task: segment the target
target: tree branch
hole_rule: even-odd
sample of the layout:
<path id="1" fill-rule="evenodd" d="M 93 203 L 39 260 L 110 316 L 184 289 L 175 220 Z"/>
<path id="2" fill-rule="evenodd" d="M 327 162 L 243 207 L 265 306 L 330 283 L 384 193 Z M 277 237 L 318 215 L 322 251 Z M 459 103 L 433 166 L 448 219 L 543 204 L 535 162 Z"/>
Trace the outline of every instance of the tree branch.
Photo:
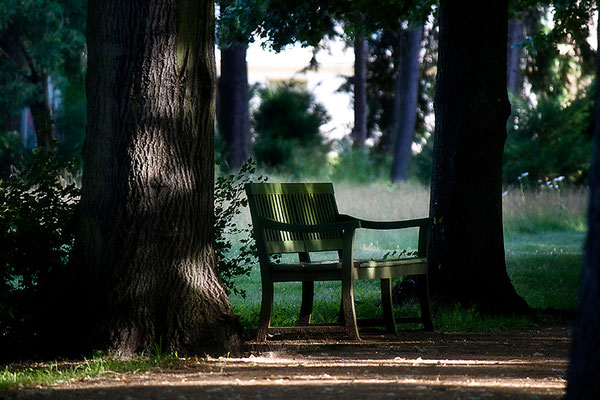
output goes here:
<path id="1" fill-rule="evenodd" d="M 0 56 L 4 56 L 11 62 L 16 66 L 18 66 L 19 65 L 12 56 L 11 56 L 9 52 L 5 50 L 1 45 L 0 47 Z"/>
<path id="2" fill-rule="evenodd" d="M 17 45 L 19 49 L 23 55 L 28 65 L 29 69 L 31 73 L 30 75 L 26 77 L 30 82 L 35 83 L 40 82 L 41 78 L 36 69 L 34 61 L 28 51 L 23 42 L 17 38 L 14 38 Z"/>

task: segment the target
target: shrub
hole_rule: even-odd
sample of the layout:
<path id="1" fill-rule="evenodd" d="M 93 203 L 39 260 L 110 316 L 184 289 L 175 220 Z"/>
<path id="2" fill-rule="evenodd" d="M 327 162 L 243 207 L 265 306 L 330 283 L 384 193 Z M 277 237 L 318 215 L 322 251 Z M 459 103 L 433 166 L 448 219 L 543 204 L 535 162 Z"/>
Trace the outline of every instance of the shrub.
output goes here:
<path id="1" fill-rule="evenodd" d="M 74 218 L 79 196 L 79 190 L 73 178 L 77 166 L 73 163 L 58 159 L 38 148 L 33 153 L 29 162 L 21 165 L 6 180 L 0 180 L 0 246 L 3 250 L 0 254 L 0 339 L 16 339 L 25 340 L 36 333 L 39 327 L 33 324 L 42 317 L 40 306 L 46 303 L 53 283 L 56 278 L 65 267 L 74 237 Z"/>
<path id="2" fill-rule="evenodd" d="M 258 164 L 264 167 L 281 169 L 295 175 L 307 162 L 307 156 L 318 164 L 323 165 L 328 148 L 319 131 L 320 126 L 327 122 L 329 118 L 323 106 L 317 103 L 311 94 L 292 83 L 281 85 L 274 89 L 264 88 L 259 90 L 260 106 L 253 114 L 255 134 L 254 153 Z M 302 157 L 298 157 L 298 149 L 304 149 Z"/>
<path id="3" fill-rule="evenodd" d="M 23 161 L 25 156 L 25 151 L 20 141 L 19 133 L 15 131 L 0 132 L 0 178 L 6 177 L 10 175 L 11 167 Z"/>
<path id="4" fill-rule="evenodd" d="M 503 171 L 504 180 L 508 183 L 514 183 L 522 173 L 527 172 L 532 180 L 566 176 L 570 182 L 577 182 L 582 180 L 591 164 L 591 142 L 588 133 L 591 122 L 591 102 L 589 97 L 581 97 L 566 105 L 562 104 L 559 98 L 542 98 L 535 108 L 513 97 L 515 111 L 510 120 L 516 122 L 509 127 L 504 156 Z"/>
<path id="5" fill-rule="evenodd" d="M 238 173 L 222 177 L 217 177 L 215 183 L 215 253 L 217 268 L 226 290 L 245 297 L 245 291 L 235 287 L 234 278 L 243 275 L 249 275 L 253 265 L 257 263 L 257 251 L 255 243 L 251 236 L 251 227 L 239 227 L 239 219 L 236 218 L 247 205 L 247 199 L 244 193 L 244 186 L 251 181 L 251 176 L 255 171 L 255 163 L 251 160 L 243 164 Z M 240 246 L 239 250 L 232 248 L 232 241 L 235 236 L 239 240 Z M 267 179 L 259 176 L 256 181 L 263 182 Z"/>
<path id="6" fill-rule="evenodd" d="M 410 167 L 410 177 L 423 184 L 430 185 L 432 176 L 433 158 L 433 135 L 423 144 L 421 151 L 413 156 Z"/>
<path id="7" fill-rule="evenodd" d="M 377 155 L 374 149 L 365 147 L 363 148 L 352 148 L 349 142 L 345 141 L 341 143 L 341 149 L 335 158 L 331 163 L 330 179 L 335 182 L 360 183 L 371 183 L 375 181 L 388 181 L 391 165 L 391 159 L 385 156 Z"/>
<path id="8" fill-rule="evenodd" d="M 66 267 L 74 239 L 76 211 L 79 203 L 80 188 L 75 178 L 78 168 L 77 163 L 57 158 L 38 147 L 33 153 L 29 162 L 21 165 L 6 179 L 0 181 L 0 284 L 0 348 L 7 346 L 20 349 L 20 353 L 37 351 L 30 345 L 36 345 L 44 326 L 48 326 L 48 309 L 56 305 L 52 300 L 60 283 L 68 272 Z M 256 248 L 250 236 L 250 228 L 239 228 L 235 218 L 247 202 L 243 195 L 244 186 L 254 171 L 254 163 L 246 163 L 237 175 L 217 178 L 215 184 L 215 249 L 218 271 L 227 290 L 244 295 L 244 291 L 234 288 L 233 277 L 248 273 L 255 262 Z M 241 247 L 236 253 L 232 250 L 231 235 L 238 235 Z"/>

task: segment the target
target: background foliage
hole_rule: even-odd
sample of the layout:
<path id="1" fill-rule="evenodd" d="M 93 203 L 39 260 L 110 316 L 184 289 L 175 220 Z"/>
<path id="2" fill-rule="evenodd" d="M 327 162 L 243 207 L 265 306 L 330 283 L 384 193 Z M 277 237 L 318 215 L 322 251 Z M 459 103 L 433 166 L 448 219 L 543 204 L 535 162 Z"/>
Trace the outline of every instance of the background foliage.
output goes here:
<path id="1" fill-rule="evenodd" d="M 518 122 L 509 126 L 507 143 L 505 147 L 503 169 L 504 180 L 508 183 L 516 184 L 518 177 L 526 172 L 532 181 L 552 179 L 564 175 L 571 183 L 583 183 L 587 176 L 587 172 L 591 164 L 592 150 L 591 136 L 592 112 L 591 96 L 587 95 L 576 99 L 564 105 L 559 97 L 542 98 L 537 105 L 527 104 L 517 98 L 513 98 L 514 119 Z"/>
<path id="2" fill-rule="evenodd" d="M 19 344 L 31 342 L 39 332 L 46 319 L 46 308 L 63 275 L 74 238 L 74 220 L 79 197 L 79 189 L 76 181 L 77 167 L 74 163 L 53 157 L 38 149 L 34 151 L 29 161 L 20 165 L 18 170 L 4 180 L 0 180 L 0 246 L 3 250 L 0 254 L 0 342 L 15 341 Z"/>
<path id="3" fill-rule="evenodd" d="M 320 126 L 327 122 L 329 118 L 323 106 L 316 102 L 313 95 L 294 83 L 284 83 L 274 88 L 263 88 L 258 91 L 261 103 L 253 115 L 255 135 L 254 152 L 258 165 L 262 167 L 278 169 L 295 175 L 313 162 L 323 166 L 328 148 L 319 130 Z"/>
<path id="4" fill-rule="evenodd" d="M 82 56 L 85 51 L 85 14 L 86 0 L 5 0 L 0 3 L 0 45 L 2 57 L 0 57 L 0 85 L 3 89 L 3 94 L 0 98 L 0 115 L 11 114 L 39 99 L 42 94 L 41 83 L 35 79 L 43 74 L 69 76 L 82 75 L 85 64 Z"/>

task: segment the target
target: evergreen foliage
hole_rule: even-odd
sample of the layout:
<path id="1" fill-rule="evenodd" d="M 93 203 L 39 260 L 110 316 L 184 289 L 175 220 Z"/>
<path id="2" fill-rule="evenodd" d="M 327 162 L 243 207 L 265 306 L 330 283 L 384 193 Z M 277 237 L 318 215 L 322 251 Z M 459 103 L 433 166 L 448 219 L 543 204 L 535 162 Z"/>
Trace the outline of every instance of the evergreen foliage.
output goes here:
<path id="1" fill-rule="evenodd" d="M 325 157 L 328 147 L 320 133 L 320 127 L 330 119 L 323 106 L 316 102 L 312 94 L 293 83 L 286 83 L 278 86 L 274 89 L 267 88 L 259 89 L 260 105 L 253 115 L 255 132 L 254 153 L 259 165 L 268 168 L 279 168 L 295 175 L 307 162 L 306 157 L 322 165 L 325 163 Z"/>
<path id="2" fill-rule="evenodd" d="M 591 163 L 592 150 L 591 139 L 589 134 L 592 121 L 592 104 L 589 96 L 584 96 L 564 105 L 558 97 L 542 98 L 536 106 L 529 105 L 516 98 L 512 98 L 515 123 L 510 125 L 508 131 L 508 138 L 505 146 L 503 168 L 503 175 L 505 183 L 516 183 L 518 177 L 525 173 L 529 176 L 529 180 L 547 180 L 562 176 L 566 177 L 570 182 L 583 183 Z"/>

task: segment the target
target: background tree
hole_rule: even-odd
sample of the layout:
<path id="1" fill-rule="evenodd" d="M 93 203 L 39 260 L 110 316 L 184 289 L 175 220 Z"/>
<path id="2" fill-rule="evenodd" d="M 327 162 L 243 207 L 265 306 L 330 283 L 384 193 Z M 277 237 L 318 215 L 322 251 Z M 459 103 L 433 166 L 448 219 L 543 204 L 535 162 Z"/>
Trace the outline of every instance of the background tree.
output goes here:
<path id="1" fill-rule="evenodd" d="M 250 99 L 246 58 L 247 48 L 253 27 L 242 24 L 238 20 L 222 19 L 218 31 L 218 43 L 221 54 L 221 72 L 218 82 L 218 96 L 217 113 L 218 129 L 226 144 L 226 157 L 229 168 L 237 171 L 250 155 L 250 126 L 249 103 Z M 227 15 L 229 7 L 241 7 L 244 2 L 233 0 L 220 0 L 220 13 Z"/>
<path id="2" fill-rule="evenodd" d="M 85 2 L 81 0 L 38 0 L 32 1 L 12 0 L 0 2 L 0 83 L 3 89 L 3 95 L 0 101 L 0 114 L 10 116 L 28 106 L 31 110 L 34 121 L 38 145 L 47 147 L 51 141 L 56 139 L 56 132 L 54 127 L 52 106 L 50 102 L 51 94 L 49 90 L 50 76 L 80 74 L 83 69 L 82 59 L 85 43 L 84 31 L 85 27 Z"/>
<path id="3" fill-rule="evenodd" d="M 506 272 L 502 223 L 502 155 L 506 134 L 506 121 L 510 113 L 506 82 L 506 54 L 508 7 L 507 1 L 489 2 L 486 14 L 479 13 L 479 2 L 466 0 L 460 2 L 441 0 L 439 12 L 439 52 L 435 102 L 434 156 L 430 205 L 430 214 L 434 221 L 430 243 L 429 254 L 432 283 L 436 293 L 447 300 L 479 305 L 482 310 L 498 312 L 515 312 L 527 309 L 527 304 L 515 291 Z"/>
<path id="4" fill-rule="evenodd" d="M 396 163 L 396 167 L 403 170 L 403 179 L 407 177 L 412 156 L 412 144 L 416 141 L 423 143 L 426 135 L 425 116 L 432 113 L 431 103 L 433 96 L 433 87 L 435 79 L 435 64 L 437 47 L 436 28 L 435 24 L 428 29 L 418 29 L 423 22 L 424 15 L 408 16 L 421 19 L 397 23 L 392 27 L 380 30 L 371 35 L 368 42 L 367 85 L 367 102 L 369 112 L 367 116 L 367 134 L 375 143 L 368 156 L 380 165 L 384 165 L 388 170 L 387 174 L 391 177 L 392 161 Z M 431 172 L 431 161 L 429 156 L 429 162 L 419 162 L 412 174 L 429 183 Z M 340 87 L 340 91 L 352 91 L 353 81 L 349 79 Z M 404 141 L 398 142 L 397 137 L 404 132 Z M 420 50 L 424 49 L 422 66 Z M 421 33 L 421 39 L 416 40 L 417 33 Z M 427 45 L 422 45 L 421 40 Z"/>
<path id="5" fill-rule="evenodd" d="M 526 10 L 531 10 L 531 17 L 527 22 L 526 30 L 530 36 L 525 39 L 523 46 L 525 53 L 525 64 L 524 75 L 531 87 L 532 92 L 539 97 L 552 97 L 564 95 L 585 81 L 584 76 L 594 76 L 594 53 L 587 39 L 590 34 L 588 24 L 590 12 L 596 3 L 592 0 L 585 0 L 576 2 L 542 1 L 516 2 L 515 9 Z M 551 29 L 544 24 L 544 19 L 549 16 L 555 26 Z"/>
<path id="6" fill-rule="evenodd" d="M 214 25 L 214 3 L 181 0 L 167 4 L 157 0 L 141 4 L 118 1 L 95 2 L 88 7 L 88 129 L 83 157 L 84 166 L 80 212 L 81 218 L 74 257 L 85 311 L 77 315 L 89 317 L 84 325 L 83 346 L 87 349 L 109 349 L 113 354 L 125 356 L 151 349 L 152 344 L 161 344 L 164 351 L 177 351 L 181 354 L 235 350 L 241 345 L 239 329 L 223 287 L 216 273 L 213 246 L 213 131 L 215 96 Z"/>
<path id="7" fill-rule="evenodd" d="M 408 178 L 410 162 L 412 155 L 412 146 L 415 136 L 419 82 L 421 41 L 423 28 L 420 26 L 400 31 L 400 39 L 399 54 L 397 55 L 399 71 L 397 70 L 395 86 L 394 116 L 392 127 L 394 146 L 393 159 L 391 171 L 391 181 L 396 182 Z"/>
<path id="8" fill-rule="evenodd" d="M 509 19 L 508 28 L 507 61 L 507 88 L 513 95 L 520 96 L 522 89 L 522 79 L 523 77 L 521 64 L 523 56 L 523 48 L 522 44 L 525 39 L 525 31 L 527 24 L 527 17 L 530 13 L 522 12 L 517 13 Z"/>
<path id="9" fill-rule="evenodd" d="M 509 34 L 508 88 L 515 95 L 512 99 L 512 114 L 508 124 L 508 138 L 504 154 L 503 177 L 505 183 L 514 185 L 521 174 L 527 173 L 531 182 L 562 176 L 575 183 L 583 183 L 587 178 L 587 171 L 591 162 L 591 151 L 593 94 L 589 83 L 594 74 L 593 61 L 593 52 L 587 40 L 589 33 L 589 19 L 595 2 L 589 1 L 572 2 L 528 1 L 513 1 L 512 6 L 513 35 Z M 553 28 L 548 26 L 547 19 L 553 20 Z M 515 68 L 518 62 L 521 68 Z"/>
<path id="10" fill-rule="evenodd" d="M 363 147 L 367 138 L 367 73 L 367 66 L 368 50 L 367 41 L 362 33 L 356 32 L 354 40 L 354 56 L 355 54 L 353 83 L 354 85 L 354 97 L 353 101 L 354 115 L 354 125 L 352 133 L 353 139 L 353 143 L 355 147 Z M 356 20 L 365 20 L 361 14 Z"/>
<path id="11" fill-rule="evenodd" d="M 364 116 L 367 108 L 364 104 L 362 85 L 365 74 L 361 71 L 365 56 L 363 49 L 364 39 L 372 33 L 385 28 L 397 27 L 399 21 L 407 18 L 424 21 L 424 16 L 429 14 L 433 2 L 416 0 L 403 2 L 386 1 L 373 8 L 371 0 L 326 2 L 318 0 L 289 1 L 273 0 L 247 0 L 242 2 L 236 2 L 237 7 L 228 7 L 227 13 L 221 17 L 222 23 L 229 25 L 238 23 L 246 27 L 250 26 L 257 37 L 267 39 L 269 46 L 277 52 L 288 44 L 298 42 L 303 46 L 319 47 L 321 42 L 325 38 L 339 34 L 335 28 L 336 23 L 341 23 L 345 32 L 355 43 L 356 70 L 354 80 L 359 84 L 351 88 L 355 93 L 355 127 L 353 135 L 356 143 L 366 140 L 364 129 Z"/>

